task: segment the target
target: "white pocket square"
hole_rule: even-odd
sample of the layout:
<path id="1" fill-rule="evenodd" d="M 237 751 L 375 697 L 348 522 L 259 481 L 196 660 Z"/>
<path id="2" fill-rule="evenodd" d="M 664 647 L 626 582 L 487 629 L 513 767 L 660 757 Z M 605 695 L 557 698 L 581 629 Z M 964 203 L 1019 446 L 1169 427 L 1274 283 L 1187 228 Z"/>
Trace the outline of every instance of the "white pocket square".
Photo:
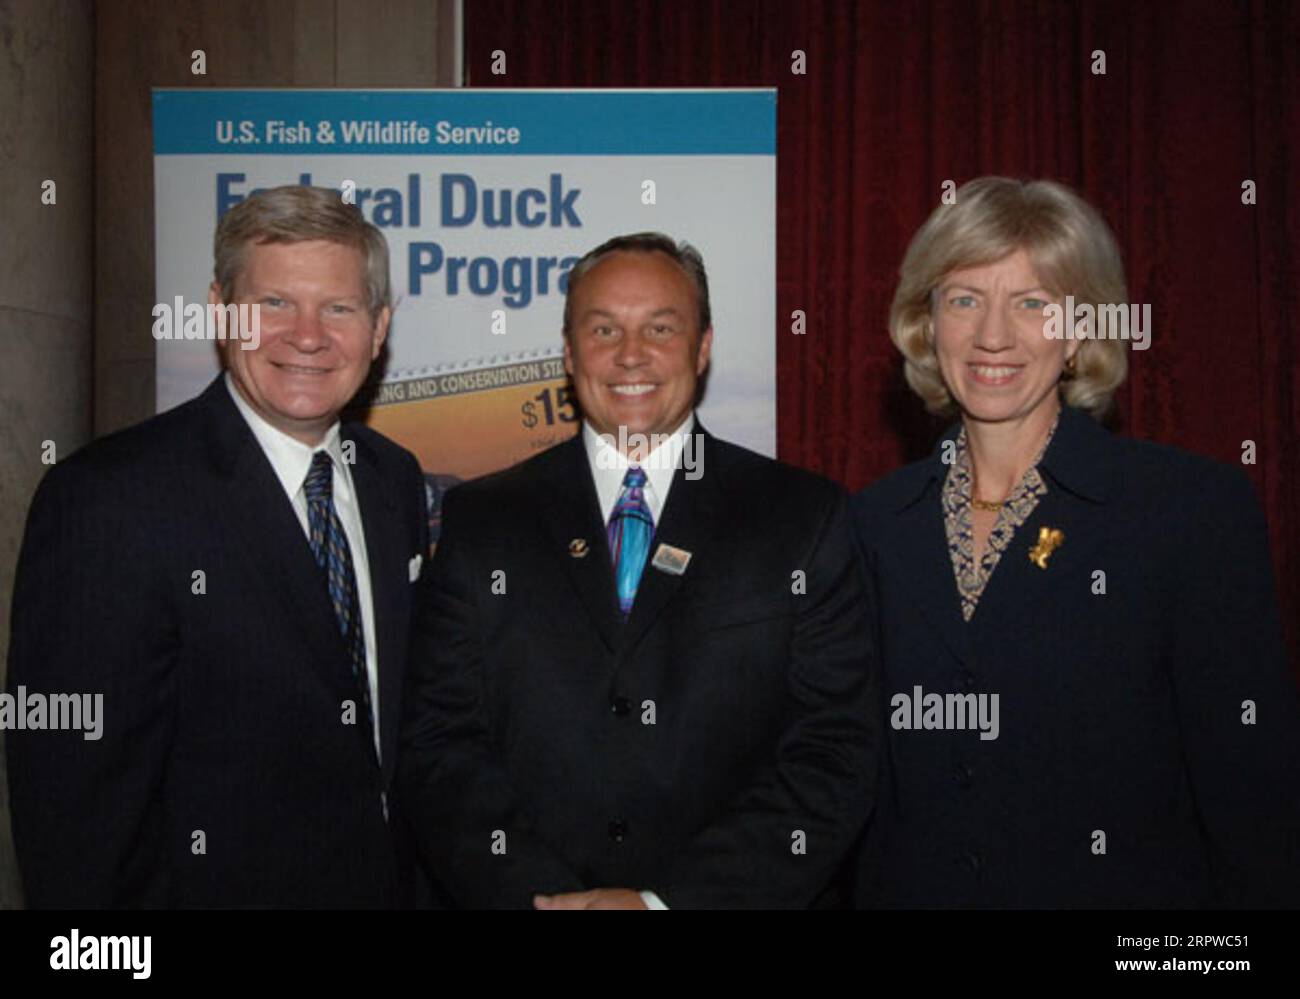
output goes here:
<path id="1" fill-rule="evenodd" d="M 423 558 L 422 554 L 415 554 L 410 560 L 408 564 L 408 569 L 409 581 L 413 583 L 419 579 Z"/>

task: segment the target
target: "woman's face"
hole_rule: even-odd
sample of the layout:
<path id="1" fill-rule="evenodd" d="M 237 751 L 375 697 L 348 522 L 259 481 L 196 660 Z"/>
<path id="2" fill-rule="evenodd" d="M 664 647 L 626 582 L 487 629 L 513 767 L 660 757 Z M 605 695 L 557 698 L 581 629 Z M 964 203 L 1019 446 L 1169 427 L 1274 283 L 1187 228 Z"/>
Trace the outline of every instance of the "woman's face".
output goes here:
<path id="1" fill-rule="evenodd" d="M 1059 407 L 1056 387 L 1066 360 L 1077 350 L 1079 340 L 1049 338 L 1044 331 L 1047 318 L 1044 309 L 1060 298 L 1042 286 L 1025 250 L 1018 250 L 993 263 L 949 272 L 938 286 L 932 311 L 935 349 L 943 381 L 967 418 L 986 422 L 1023 421 L 1034 415 L 1052 416 Z"/>

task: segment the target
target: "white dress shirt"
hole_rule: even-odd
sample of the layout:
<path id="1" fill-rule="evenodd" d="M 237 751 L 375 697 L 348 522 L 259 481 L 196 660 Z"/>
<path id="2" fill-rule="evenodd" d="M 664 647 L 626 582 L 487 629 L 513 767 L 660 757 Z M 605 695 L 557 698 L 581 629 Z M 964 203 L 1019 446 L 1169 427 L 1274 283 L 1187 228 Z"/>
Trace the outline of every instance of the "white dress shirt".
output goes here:
<path id="1" fill-rule="evenodd" d="M 627 470 L 633 463 L 611 441 L 610 437 L 601 435 L 585 420 L 583 426 L 583 440 L 597 495 L 603 523 L 607 525 L 617 502 Z M 680 464 L 687 437 L 694 428 L 694 415 L 692 411 L 670 436 L 640 462 L 647 478 L 643 493 L 657 530 L 677 468 Z M 639 894 L 647 908 L 663 910 L 669 908 L 655 892 L 643 889 Z"/>
<path id="2" fill-rule="evenodd" d="M 371 584 L 365 539 L 359 503 L 340 443 L 340 423 L 336 420 L 316 447 L 310 447 L 274 427 L 258 414 L 242 396 L 227 372 L 225 383 L 238 409 L 248 424 L 293 507 L 305 536 L 311 538 L 304 484 L 315 453 L 324 450 L 331 456 L 333 468 L 332 485 L 333 501 L 350 548 L 357 588 L 363 628 L 368 682 L 373 713 L 373 732 L 377 755 L 380 751 L 378 667 Z"/>
<path id="3" fill-rule="evenodd" d="M 601 435 L 584 419 L 583 426 L 583 439 L 598 498 L 603 523 L 607 525 L 621 491 L 626 470 L 634 464 L 617 448 L 608 435 Z M 694 427 L 694 415 L 692 411 L 669 437 L 639 463 L 646 473 L 647 480 L 643 493 L 657 528 L 676 470 L 680 464 L 687 437 Z"/>

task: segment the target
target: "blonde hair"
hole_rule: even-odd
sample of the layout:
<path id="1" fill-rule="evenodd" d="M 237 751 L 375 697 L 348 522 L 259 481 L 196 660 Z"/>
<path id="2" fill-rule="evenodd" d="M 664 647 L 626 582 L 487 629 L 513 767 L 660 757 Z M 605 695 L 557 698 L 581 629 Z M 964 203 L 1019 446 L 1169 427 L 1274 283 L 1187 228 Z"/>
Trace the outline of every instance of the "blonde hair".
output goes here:
<path id="1" fill-rule="evenodd" d="M 292 243 L 313 240 L 325 240 L 352 247 L 362 254 L 368 309 L 373 322 L 382 309 L 391 306 L 388 247 L 384 236 L 376 226 L 366 220 L 357 206 L 343 202 L 337 191 L 325 188 L 292 185 L 259 191 L 234 206 L 219 220 L 214 239 L 214 278 L 220 289 L 223 303 L 230 304 L 235 282 L 244 269 L 247 247 L 255 243 Z"/>
<path id="2" fill-rule="evenodd" d="M 932 413 L 951 414 L 956 405 L 940 374 L 931 331 L 933 295 L 945 276 L 955 270 L 994 263 L 1019 249 L 1025 250 L 1043 284 L 1057 296 L 1072 295 L 1077 304 L 1125 303 L 1127 298 L 1123 266 L 1116 241 L 1099 212 L 1067 187 L 1048 180 L 1021 181 L 1003 177 L 985 177 L 970 181 L 957 190 L 954 204 L 938 206 L 912 239 L 900 269 L 900 281 L 891 306 L 889 322 L 890 337 L 905 358 L 905 379 Z M 1127 339 L 1080 339 L 1075 357 L 1073 376 L 1061 379 L 1062 402 L 1101 418 L 1109 408 L 1115 391 L 1128 375 Z"/>

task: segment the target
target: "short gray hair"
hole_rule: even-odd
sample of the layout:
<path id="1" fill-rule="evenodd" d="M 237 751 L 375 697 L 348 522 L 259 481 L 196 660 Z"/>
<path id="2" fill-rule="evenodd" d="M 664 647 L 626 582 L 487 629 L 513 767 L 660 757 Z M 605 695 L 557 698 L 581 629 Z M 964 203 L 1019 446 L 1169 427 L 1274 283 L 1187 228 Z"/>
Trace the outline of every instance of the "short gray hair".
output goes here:
<path id="1" fill-rule="evenodd" d="M 352 247 L 361 253 L 368 308 L 372 321 L 392 302 L 388 249 L 385 237 L 377 227 L 366 220 L 357 206 L 343 202 L 338 191 L 320 187 L 289 185 L 258 191 L 234 206 L 219 220 L 214 239 L 214 278 L 220 290 L 223 303 L 230 304 L 235 283 L 245 267 L 247 247 L 252 244 L 293 243 L 314 240 L 325 240 Z"/>

